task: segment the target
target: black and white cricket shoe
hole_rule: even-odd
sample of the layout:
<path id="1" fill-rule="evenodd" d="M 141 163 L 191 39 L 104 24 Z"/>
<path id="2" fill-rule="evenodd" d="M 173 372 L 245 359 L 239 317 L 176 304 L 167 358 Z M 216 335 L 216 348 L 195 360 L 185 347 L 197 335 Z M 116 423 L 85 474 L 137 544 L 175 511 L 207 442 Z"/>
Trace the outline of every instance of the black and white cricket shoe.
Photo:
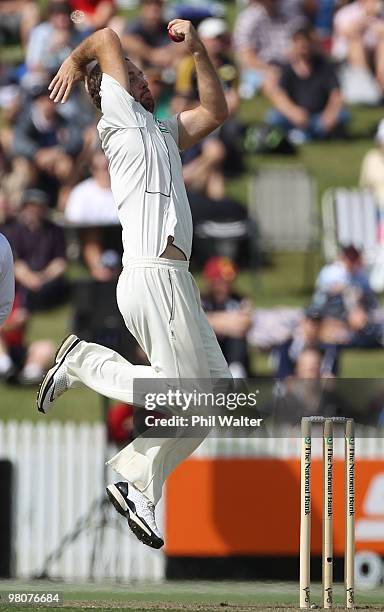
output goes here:
<path id="1" fill-rule="evenodd" d="M 54 401 L 68 389 L 68 385 L 67 372 L 65 362 L 66 357 L 73 348 L 79 344 L 80 340 L 76 335 L 70 333 L 63 341 L 56 353 L 54 364 L 48 371 L 40 385 L 37 396 L 36 402 L 39 411 L 46 414 L 52 409 Z"/>
<path id="2" fill-rule="evenodd" d="M 121 515 L 127 518 L 128 524 L 135 536 L 143 543 L 153 548 L 158 549 L 164 545 L 164 541 L 156 525 L 155 518 L 154 505 L 138 489 L 128 482 L 119 482 L 107 486 L 106 490 L 110 501 Z"/>

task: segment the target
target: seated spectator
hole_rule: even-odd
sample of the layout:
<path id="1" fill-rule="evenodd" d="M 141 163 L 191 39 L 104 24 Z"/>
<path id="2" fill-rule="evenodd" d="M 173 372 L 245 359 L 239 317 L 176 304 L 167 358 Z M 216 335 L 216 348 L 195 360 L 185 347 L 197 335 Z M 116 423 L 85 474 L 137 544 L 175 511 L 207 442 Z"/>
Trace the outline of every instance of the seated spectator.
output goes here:
<path id="1" fill-rule="evenodd" d="M 78 226 L 91 226 L 81 228 L 81 240 L 83 257 L 86 265 L 94 279 L 101 281 L 108 281 L 116 277 L 120 270 L 119 254 L 115 249 L 114 265 L 111 266 L 112 249 L 105 249 L 103 245 L 103 230 L 100 226 L 120 225 L 116 205 L 114 201 L 110 185 L 110 178 L 107 159 L 102 151 L 96 151 L 93 155 L 91 162 L 91 177 L 78 184 L 69 195 L 65 210 L 65 217 L 67 221 Z"/>
<path id="2" fill-rule="evenodd" d="M 360 299 L 367 310 L 373 310 L 377 305 L 377 299 L 369 284 L 369 280 L 363 265 L 361 254 L 354 246 L 350 245 L 342 248 L 340 255 L 334 262 L 323 267 L 318 276 L 316 282 L 316 286 L 313 303 L 324 312 L 326 306 L 329 312 L 332 308 L 329 302 L 331 298 L 344 295 L 350 305 Z"/>
<path id="3" fill-rule="evenodd" d="M 310 370 L 310 364 L 314 364 L 314 358 L 303 356 L 306 351 L 312 350 L 317 356 L 321 355 L 320 363 L 318 367 L 319 372 L 323 376 L 333 375 L 337 374 L 338 362 L 337 364 L 338 351 L 336 346 L 328 345 L 324 345 L 320 340 L 320 332 L 323 319 L 321 311 L 315 307 L 309 307 L 305 313 L 304 317 L 291 338 L 279 346 L 274 349 L 273 354 L 276 365 L 276 378 L 283 379 L 293 375 L 297 371 L 299 376 L 306 378 L 313 376 L 303 375 L 304 370 L 308 373 Z"/>
<path id="4" fill-rule="evenodd" d="M 120 35 L 121 21 L 115 17 L 116 9 L 114 0 L 70 0 L 70 6 L 72 11 L 71 18 L 78 30 L 82 33 L 83 37 L 89 36 L 92 32 L 107 26 L 114 27 Z"/>
<path id="5" fill-rule="evenodd" d="M 207 18 L 199 24 L 197 31 L 220 78 L 225 92 L 230 116 L 237 110 L 239 102 L 238 87 L 239 77 L 238 70 L 234 62 L 229 55 L 230 43 L 228 28 L 226 23 L 223 19 L 215 18 Z M 195 64 L 192 56 L 188 55 L 183 58 L 178 65 L 176 77 L 176 92 L 182 94 L 188 94 L 193 91 L 197 94 L 197 81 L 196 77 Z"/>
<path id="6" fill-rule="evenodd" d="M 184 180 L 187 190 L 202 193 L 209 198 L 219 200 L 225 197 L 225 176 L 236 176 L 243 169 L 243 152 L 241 146 L 240 130 L 236 121 L 229 118 L 223 126 L 195 145 L 181 153 Z M 172 114 L 195 108 L 198 103 L 196 92 L 175 95 L 172 101 Z"/>
<path id="7" fill-rule="evenodd" d="M 294 144 L 299 144 L 313 138 L 323 138 L 342 134 L 348 117 L 346 112 L 343 108 L 343 102 L 334 68 L 326 58 L 315 50 L 311 29 L 300 29 L 294 33 L 292 38 L 291 61 L 283 67 L 279 83 L 266 88 L 266 92 L 275 108 L 268 113 L 267 121 L 270 125 L 284 129 Z"/>
<path id="8" fill-rule="evenodd" d="M 164 4 L 163 0 L 144 0 L 141 4 L 140 14 L 137 20 L 128 25 L 123 36 L 123 45 L 131 59 L 140 66 L 156 66 L 167 68 L 172 65 L 175 55 L 179 53 L 175 45 L 171 43 L 168 36 L 167 23 L 163 17 L 163 12 Z"/>
<path id="9" fill-rule="evenodd" d="M 286 61 L 289 45 L 290 32 L 304 22 L 302 17 L 297 15 L 296 10 L 287 17 L 282 10 L 283 3 L 278 2 L 278 0 L 251 0 L 248 6 L 240 12 L 235 23 L 234 34 L 234 42 L 238 61 L 242 69 L 240 95 L 244 98 L 250 98 L 268 81 L 277 79 L 279 72 L 278 67 Z"/>
<path id="10" fill-rule="evenodd" d="M 21 304 L 21 296 L 19 292 L 16 296 L 12 310 L 4 325 L 0 327 L 0 380 L 8 380 L 11 382 L 18 382 L 22 384 L 39 384 L 50 366 L 54 357 L 55 348 L 54 343 L 50 340 L 38 340 L 33 342 L 28 346 L 26 340 L 26 334 L 29 317 L 29 313 Z"/>
<path id="11" fill-rule="evenodd" d="M 22 202 L 22 207 L 17 220 L 5 227 L 3 231 L 10 243 L 15 256 L 15 276 L 21 301 L 21 305 L 31 312 L 48 308 L 61 304 L 68 298 L 68 286 L 64 276 L 67 266 L 65 247 L 65 239 L 63 230 L 48 220 L 48 196 L 43 192 L 36 189 L 30 189 L 25 191 Z"/>
<path id="12" fill-rule="evenodd" d="M 48 20 L 41 23 L 32 30 L 28 43 L 26 54 L 26 65 L 29 71 L 33 71 L 47 73 L 52 73 L 56 72 L 62 63 L 73 49 L 81 42 L 81 35 L 74 29 L 74 25 L 70 18 L 71 9 L 69 3 L 65 1 L 51 0 L 48 8 L 49 14 Z"/>
<path id="13" fill-rule="evenodd" d="M 249 360 L 246 336 L 251 326 L 251 308 L 248 301 L 233 290 L 233 283 L 237 275 L 237 270 L 232 261 L 224 257 L 212 257 L 205 265 L 203 273 L 207 286 L 207 290 L 202 297 L 202 304 L 207 316 L 208 320 L 216 334 L 219 343 L 234 378 L 246 378 L 249 373 Z"/>
<path id="14" fill-rule="evenodd" d="M 384 211 L 384 120 L 381 120 L 377 129 L 376 138 L 377 147 L 371 149 L 366 153 L 362 162 L 360 173 L 360 179 L 359 183 L 362 188 L 369 188 L 373 192 L 382 211 Z"/>
<path id="15" fill-rule="evenodd" d="M 83 142 L 81 131 L 75 122 L 67 120 L 60 115 L 54 102 L 49 97 L 48 82 L 42 82 L 33 90 L 33 100 L 31 106 L 24 109 L 24 111 L 19 117 L 14 130 L 13 147 L 13 155 L 25 158 L 29 162 L 30 172 L 32 176 L 36 173 L 34 184 L 48 191 L 54 200 L 62 183 L 68 180 L 74 168 L 74 161 L 81 150 Z"/>
<path id="16" fill-rule="evenodd" d="M 132 442 L 134 433 L 134 406 L 124 403 L 117 403 L 109 407 L 107 415 L 107 426 L 108 440 L 113 443 L 118 445 L 120 448 Z"/>
<path id="17" fill-rule="evenodd" d="M 326 417 L 344 416 L 350 414 L 350 406 L 348 406 L 341 388 L 338 388 L 337 381 L 331 374 L 322 373 L 323 353 L 319 347 L 309 346 L 302 351 L 298 358 L 293 375 L 286 378 L 284 382 L 279 381 L 275 387 L 275 400 L 266 408 L 273 413 L 277 423 L 284 423 L 292 425 L 299 425 L 301 417 L 316 415 Z"/>
<path id="18" fill-rule="evenodd" d="M 252 266 L 255 262 L 256 250 L 257 230 L 254 224 L 250 219 L 246 207 L 236 200 L 228 196 L 218 199 L 211 199 L 205 193 L 189 191 L 188 195 L 193 221 L 194 228 L 191 267 L 200 270 L 212 256 L 222 256 L 229 257 L 238 265 L 244 267 Z"/>
<path id="19" fill-rule="evenodd" d="M 39 5 L 33 0 L 4 0 L 0 2 L 0 47 L 21 42 L 24 48 L 27 43 L 31 30 L 36 26 L 39 21 Z"/>
<path id="20" fill-rule="evenodd" d="M 332 264 L 326 266 L 321 270 L 316 283 L 316 289 L 313 301 L 321 310 L 324 320 L 321 332 L 321 338 L 323 342 L 347 346 L 353 348 L 378 348 L 383 346 L 383 332 L 382 325 L 375 322 L 373 314 L 377 306 L 377 299 L 369 284 L 368 278 L 363 266 L 360 252 L 350 246 L 343 248 L 340 258 Z"/>
<path id="21" fill-rule="evenodd" d="M 382 2 L 378 0 L 357 0 L 340 9 L 335 15 L 334 24 L 333 56 L 339 61 L 343 61 L 347 63 L 341 77 L 344 97 L 348 103 L 355 103 L 378 104 L 383 96 L 384 84 L 384 14 Z"/>
<path id="22" fill-rule="evenodd" d="M 3 234 L 0 234 L 0 327 L 8 317 L 11 310 L 14 299 L 15 287 L 13 256 L 11 248 L 7 240 Z"/>

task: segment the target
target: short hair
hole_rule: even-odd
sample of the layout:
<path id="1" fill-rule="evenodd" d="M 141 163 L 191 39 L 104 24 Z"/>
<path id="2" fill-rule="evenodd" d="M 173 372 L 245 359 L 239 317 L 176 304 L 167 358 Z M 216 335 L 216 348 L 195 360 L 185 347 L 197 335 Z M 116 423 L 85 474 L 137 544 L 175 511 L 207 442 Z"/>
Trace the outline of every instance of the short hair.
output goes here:
<path id="1" fill-rule="evenodd" d="M 101 100 L 100 91 L 102 76 L 102 72 L 100 67 L 97 62 L 86 77 L 86 83 L 88 92 L 94 106 L 99 110 L 101 110 Z"/>
<path id="2" fill-rule="evenodd" d="M 348 260 L 352 263 L 354 263 L 360 260 L 361 256 L 361 251 L 356 248 L 351 244 L 347 245 L 343 245 L 342 250 L 342 255 Z"/>

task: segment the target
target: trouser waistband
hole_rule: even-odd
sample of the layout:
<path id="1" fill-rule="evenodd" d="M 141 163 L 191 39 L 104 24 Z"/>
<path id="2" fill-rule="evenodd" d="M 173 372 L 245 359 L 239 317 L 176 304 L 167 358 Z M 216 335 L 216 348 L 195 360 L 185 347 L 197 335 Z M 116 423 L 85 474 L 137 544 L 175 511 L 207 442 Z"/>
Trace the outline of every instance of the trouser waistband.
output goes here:
<path id="1" fill-rule="evenodd" d="M 173 260 L 160 257 L 139 257 L 137 258 L 132 258 L 128 260 L 124 263 L 123 270 L 134 268 L 171 268 L 181 270 L 188 270 L 189 266 L 189 260 Z"/>

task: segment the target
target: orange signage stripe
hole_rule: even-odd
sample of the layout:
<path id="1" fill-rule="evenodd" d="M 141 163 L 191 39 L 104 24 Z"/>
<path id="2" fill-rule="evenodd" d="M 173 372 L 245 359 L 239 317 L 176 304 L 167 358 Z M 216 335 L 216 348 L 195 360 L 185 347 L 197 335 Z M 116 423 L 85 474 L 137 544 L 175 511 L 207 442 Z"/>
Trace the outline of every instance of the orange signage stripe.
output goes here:
<path id="1" fill-rule="evenodd" d="M 286 555 L 298 555 L 299 549 L 300 460 L 227 458 L 229 459 L 190 459 L 177 468 L 168 480 L 166 495 L 166 553 L 173 556 Z M 384 493 L 380 496 L 380 482 L 384 483 L 384 461 L 360 460 L 356 466 L 356 532 L 360 535 L 356 542 L 356 549 L 372 550 L 384 555 L 384 506 Z M 334 472 L 334 556 L 342 556 L 344 551 L 344 463 L 336 459 Z M 320 460 L 312 460 L 312 553 L 321 554 L 322 473 Z"/>

